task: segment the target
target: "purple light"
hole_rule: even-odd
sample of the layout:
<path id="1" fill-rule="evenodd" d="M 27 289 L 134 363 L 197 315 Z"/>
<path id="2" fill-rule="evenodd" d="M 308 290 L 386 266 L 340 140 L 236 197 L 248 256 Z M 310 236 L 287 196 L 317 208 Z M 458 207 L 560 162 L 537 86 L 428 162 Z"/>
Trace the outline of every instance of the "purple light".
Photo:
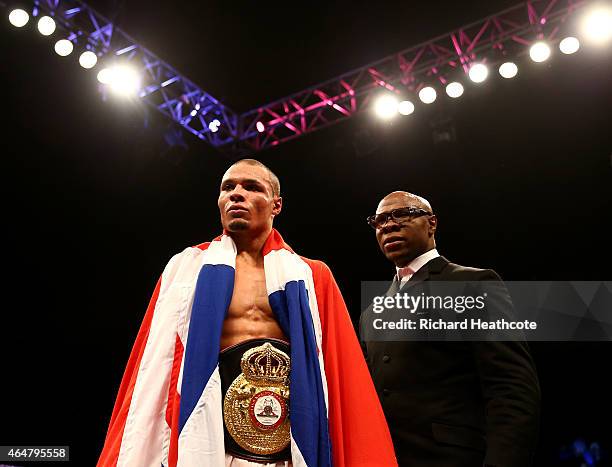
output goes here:
<path id="1" fill-rule="evenodd" d="M 256 128 L 259 133 L 260 133 L 264 132 L 265 128 L 265 125 L 260 121 L 259 120 L 256 124 Z"/>

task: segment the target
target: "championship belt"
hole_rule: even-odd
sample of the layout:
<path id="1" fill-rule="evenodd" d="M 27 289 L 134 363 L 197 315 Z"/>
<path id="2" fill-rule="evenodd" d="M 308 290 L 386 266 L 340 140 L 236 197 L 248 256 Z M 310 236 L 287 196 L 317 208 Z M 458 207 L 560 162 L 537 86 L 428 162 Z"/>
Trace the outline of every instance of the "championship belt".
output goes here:
<path id="1" fill-rule="evenodd" d="M 288 343 L 275 339 L 252 339 L 227 348 L 220 353 L 219 361 L 222 389 L 224 394 L 223 407 L 226 452 L 254 462 L 271 463 L 290 459 L 289 383 L 290 379 L 290 352 Z"/>

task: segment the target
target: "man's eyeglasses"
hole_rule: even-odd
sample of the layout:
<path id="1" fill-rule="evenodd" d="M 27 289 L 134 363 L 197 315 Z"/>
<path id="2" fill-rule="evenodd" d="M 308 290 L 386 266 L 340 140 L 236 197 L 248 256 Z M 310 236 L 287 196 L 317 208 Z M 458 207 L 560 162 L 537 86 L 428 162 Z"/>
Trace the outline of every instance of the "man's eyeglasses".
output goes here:
<path id="1" fill-rule="evenodd" d="M 367 219 L 368 224 L 374 229 L 378 229 L 385 225 L 391 217 L 398 224 L 404 221 L 410 220 L 425 215 L 432 215 L 432 213 L 424 209 L 413 207 L 403 207 L 394 209 L 388 212 L 370 216 Z"/>

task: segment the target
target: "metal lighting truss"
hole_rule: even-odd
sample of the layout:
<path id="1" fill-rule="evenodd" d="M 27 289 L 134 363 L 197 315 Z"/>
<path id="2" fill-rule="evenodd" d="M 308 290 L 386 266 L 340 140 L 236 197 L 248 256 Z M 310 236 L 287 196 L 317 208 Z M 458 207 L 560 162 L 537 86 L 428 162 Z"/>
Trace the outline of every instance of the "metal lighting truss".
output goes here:
<path id="1" fill-rule="evenodd" d="M 372 98 L 383 92 L 395 93 L 398 97 L 409 98 L 425 86 L 443 85 L 466 74 L 473 63 L 480 62 L 491 66 L 527 53 L 529 46 L 538 40 L 554 42 L 572 18 L 575 11 L 588 2 L 581 0 L 535 0 L 526 2 L 395 54 L 284 98 L 257 108 L 241 115 L 241 142 L 253 151 L 261 150 L 284 142 L 348 118 L 357 113 L 369 108 Z M 264 123 L 264 131 L 260 133 L 256 127 L 258 121 Z"/>
<path id="2" fill-rule="evenodd" d="M 79 0 L 40 0 L 34 2 L 34 16 L 45 14 L 53 17 L 59 30 L 82 51 L 89 50 L 104 60 L 104 65 L 116 63 L 128 63 L 136 69 L 142 78 L 142 86 L 138 95 L 142 101 L 152 106 L 190 132 L 215 147 L 222 147 L 237 140 L 239 116 L 233 111 L 154 54 L 140 45 L 122 30 L 115 27 L 112 22 Z"/>
<path id="3" fill-rule="evenodd" d="M 110 21 L 82 2 L 75 0 L 39 0 L 35 2 L 34 16 L 44 13 L 54 17 L 59 30 L 79 47 L 93 51 L 106 61 L 127 61 L 138 70 L 143 78 L 140 98 L 210 145 L 240 154 L 251 153 L 271 147 L 346 119 L 370 107 L 372 99 L 381 92 L 393 93 L 402 98 L 410 98 L 426 85 L 439 86 L 453 80 L 460 80 L 474 63 L 484 63 L 490 66 L 525 55 L 530 45 L 539 40 L 555 43 L 563 31 L 573 29 L 574 12 L 586 4 L 588 0 L 530 0 L 501 12 L 289 96 L 240 114 L 231 110 L 151 52 L 138 44 Z"/>

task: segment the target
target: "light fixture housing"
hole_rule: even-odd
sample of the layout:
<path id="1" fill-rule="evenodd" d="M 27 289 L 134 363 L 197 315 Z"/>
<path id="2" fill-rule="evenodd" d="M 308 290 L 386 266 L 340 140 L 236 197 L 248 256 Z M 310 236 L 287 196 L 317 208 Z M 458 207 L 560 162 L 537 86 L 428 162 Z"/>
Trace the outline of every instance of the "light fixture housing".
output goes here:
<path id="1" fill-rule="evenodd" d="M 54 48 L 55 52 L 59 55 L 63 57 L 67 56 L 71 54 L 74 48 L 73 44 L 70 40 L 66 39 L 60 39 L 55 43 Z"/>
<path id="2" fill-rule="evenodd" d="M 422 102 L 426 104 L 430 104 L 434 102 L 435 101 L 437 97 L 437 93 L 435 89 L 434 88 L 430 86 L 426 86 L 420 90 L 418 94 L 419 98 Z"/>
<path id="3" fill-rule="evenodd" d="M 504 62 L 498 69 L 499 73 L 503 78 L 508 79 L 514 78 L 517 74 L 518 73 L 518 69 L 517 65 L 513 62 Z"/>
<path id="4" fill-rule="evenodd" d="M 374 107 L 375 112 L 378 117 L 382 119 L 389 119 L 398 114 L 398 100 L 395 96 L 388 94 L 381 96 L 376 100 Z"/>
<path id="5" fill-rule="evenodd" d="M 612 38 L 612 8 L 608 6 L 595 6 L 584 17 L 581 24 L 582 34 L 583 37 L 590 42 L 596 44 L 604 44 Z"/>
<path id="6" fill-rule="evenodd" d="M 447 84 L 445 89 L 448 96 L 452 98 L 457 98 L 461 96 L 464 92 L 464 88 L 462 84 L 458 82 L 452 82 L 448 84 Z"/>
<path id="7" fill-rule="evenodd" d="M 82 67 L 86 69 L 90 69 L 94 67 L 96 65 L 97 61 L 97 57 L 95 53 L 91 51 L 84 51 L 79 57 L 79 63 Z"/>
<path id="8" fill-rule="evenodd" d="M 29 20 L 29 16 L 28 12 L 20 8 L 16 8 L 11 11 L 8 18 L 10 23 L 14 26 L 20 28 L 26 25 Z"/>
<path id="9" fill-rule="evenodd" d="M 538 41 L 530 47 L 529 52 L 530 57 L 533 61 L 537 63 L 541 63 L 545 61 L 549 58 L 551 54 L 551 50 L 548 44 L 542 41 Z"/>
<path id="10" fill-rule="evenodd" d="M 475 63 L 469 68 L 468 75 L 471 81 L 475 83 L 482 83 L 487 79 L 488 75 L 488 70 L 487 66 L 482 63 Z"/>
<path id="11" fill-rule="evenodd" d="M 55 21 L 52 17 L 48 16 L 43 16 L 39 18 L 37 24 L 37 28 L 40 33 L 44 36 L 49 36 L 54 33 L 56 29 L 56 25 Z"/>
<path id="12" fill-rule="evenodd" d="M 575 37 L 567 37 L 560 41 L 559 48 L 562 53 L 567 55 L 572 54 L 578 51 L 580 47 L 580 41 Z"/>
<path id="13" fill-rule="evenodd" d="M 414 104 L 410 101 L 408 100 L 404 100 L 398 103 L 398 112 L 402 115 L 406 116 L 411 114 L 414 112 L 415 108 Z"/>

